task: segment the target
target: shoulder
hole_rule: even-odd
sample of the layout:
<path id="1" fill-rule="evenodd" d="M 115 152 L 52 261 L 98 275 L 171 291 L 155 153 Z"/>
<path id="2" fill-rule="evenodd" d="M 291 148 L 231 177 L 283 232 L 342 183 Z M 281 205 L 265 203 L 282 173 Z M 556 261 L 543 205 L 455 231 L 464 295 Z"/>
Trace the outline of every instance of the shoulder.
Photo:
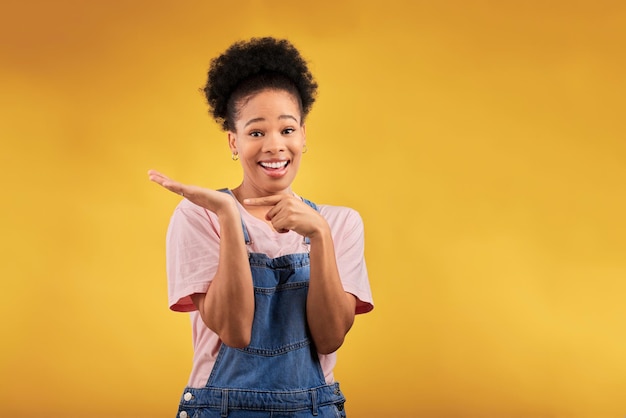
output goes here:
<path id="1" fill-rule="evenodd" d="M 181 216 L 191 218 L 195 218 L 210 219 L 217 218 L 216 214 L 202 207 L 197 205 L 186 199 L 182 199 L 179 203 L 174 210 L 173 216 Z"/>
<path id="2" fill-rule="evenodd" d="M 185 230 L 192 229 L 210 230 L 215 231 L 218 227 L 218 220 L 216 214 L 191 202 L 184 198 L 175 208 L 170 221 L 170 230 L 175 229 Z"/>
<path id="3" fill-rule="evenodd" d="M 319 212 L 326 220 L 334 233 L 362 233 L 363 227 L 363 222 L 359 212 L 354 209 L 348 207 L 328 205 L 320 204 L 322 205 L 317 205 Z"/>
<path id="4" fill-rule="evenodd" d="M 183 198 L 175 208 L 175 213 L 178 212 L 189 215 L 199 215 L 203 216 L 211 212 L 202 207 L 195 204 L 185 198 Z"/>
<path id="5" fill-rule="evenodd" d="M 317 206 L 320 213 L 329 223 L 333 222 L 343 222 L 348 221 L 352 223 L 363 223 L 360 214 L 355 209 L 347 207 L 321 204 Z"/>

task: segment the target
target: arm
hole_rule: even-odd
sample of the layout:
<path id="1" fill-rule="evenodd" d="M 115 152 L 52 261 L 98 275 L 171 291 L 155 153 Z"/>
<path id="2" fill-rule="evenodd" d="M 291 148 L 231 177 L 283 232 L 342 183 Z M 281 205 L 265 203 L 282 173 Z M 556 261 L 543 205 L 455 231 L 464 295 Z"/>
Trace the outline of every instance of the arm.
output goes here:
<path id="1" fill-rule="evenodd" d="M 198 293 L 191 296 L 194 303 L 207 327 L 217 333 L 225 344 L 232 347 L 241 348 L 247 346 L 250 342 L 254 310 L 254 301 L 253 284 L 239 216 L 234 200 L 230 199 L 234 207 L 217 214 L 220 224 L 220 244 L 219 263 L 217 271 L 206 294 Z"/>
<path id="2" fill-rule="evenodd" d="M 311 265 L 311 273 L 307 303 L 307 317 L 312 336 L 318 350 L 322 354 L 328 354 L 337 350 L 343 343 L 345 336 L 354 322 L 356 301 L 355 296 L 344 291 L 337 268 L 333 241 L 328 224 L 324 219 L 324 224 L 319 231 L 309 236 L 311 243 L 310 259 Z"/>
<path id="3" fill-rule="evenodd" d="M 215 213 L 220 223 L 220 243 L 219 262 L 217 271 L 206 293 L 199 293 L 191 295 L 192 300 L 205 324 L 212 330 L 217 333 L 222 341 L 229 346 L 242 348 L 249 344 L 254 313 L 254 298 L 252 278 L 245 246 L 239 213 L 236 204 L 232 197 L 222 192 L 181 184 L 170 179 L 152 170 L 149 178 L 169 190 L 182 195 L 190 201 Z"/>
<path id="4" fill-rule="evenodd" d="M 322 354 L 328 354 L 337 350 L 343 343 L 345 336 L 351 327 L 354 321 L 356 302 L 356 297 L 346 292 L 343 288 L 338 271 L 333 240 L 330 228 L 326 220 L 316 211 L 304 203 L 299 199 L 292 196 L 278 195 L 268 197 L 244 200 L 244 204 L 253 205 L 268 205 L 273 207 L 267 212 L 266 218 L 272 223 L 275 230 L 282 232 L 293 230 L 304 236 L 309 237 L 311 242 L 310 261 L 310 278 L 306 309 L 308 325 L 318 352 Z"/>

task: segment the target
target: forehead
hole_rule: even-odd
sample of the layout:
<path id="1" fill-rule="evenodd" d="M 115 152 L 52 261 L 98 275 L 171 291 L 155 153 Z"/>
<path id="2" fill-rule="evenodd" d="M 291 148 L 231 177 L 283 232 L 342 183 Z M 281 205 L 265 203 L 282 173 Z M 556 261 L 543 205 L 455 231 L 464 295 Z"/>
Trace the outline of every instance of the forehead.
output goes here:
<path id="1" fill-rule="evenodd" d="M 294 116 L 299 120 L 301 115 L 301 111 L 298 98 L 291 93 L 285 90 L 266 89 L 251 94 L 240 101 L 237 105 L 237 123 L 247 118 L 254 117 L 267 117 L 278 116 L 282 114 L 286 114 Z"/>

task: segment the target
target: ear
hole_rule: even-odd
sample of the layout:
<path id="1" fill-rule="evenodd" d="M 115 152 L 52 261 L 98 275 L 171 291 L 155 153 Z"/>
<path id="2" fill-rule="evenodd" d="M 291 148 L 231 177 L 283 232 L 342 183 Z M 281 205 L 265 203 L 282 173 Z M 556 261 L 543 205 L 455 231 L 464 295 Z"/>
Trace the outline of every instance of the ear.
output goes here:
<path id="1" fill-rule="evenodd" d="M 228 144 L 230 149 L 233 154 L 238 154 L 237 148 L 236 145 L 236 135 L 234 132 L 230 131 L 229 130 L 227 135 L 228 140 Z"/>
<path id="2" fill-rule="evenodd" d="M 302 124 L 301 128 L 303 136 L 303 145 L 306 145 L 306 124 Z"/>

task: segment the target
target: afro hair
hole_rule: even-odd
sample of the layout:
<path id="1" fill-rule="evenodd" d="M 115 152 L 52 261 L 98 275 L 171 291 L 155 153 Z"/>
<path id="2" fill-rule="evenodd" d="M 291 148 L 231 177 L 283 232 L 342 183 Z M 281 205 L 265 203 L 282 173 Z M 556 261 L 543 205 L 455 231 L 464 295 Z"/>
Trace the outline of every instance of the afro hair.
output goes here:
<path id="1" fill-rule="evenodd" d="M 222 54 L 212 60 L 208 73 L 208 80 L 203 90 L 209 105 L 211 114 L 224 130 L 234 130 L 234 125 L 237 115 L 237 106 L 240 101 L 259 91 L 266 89 L 284 90 L 293 94 L 299 101 L 303 122 L 315 100 L 317 89 L 317 84 L 308 68 L 307 64 L 298 51 L 288 40 L 263 37 L 234 43 Z"/>

